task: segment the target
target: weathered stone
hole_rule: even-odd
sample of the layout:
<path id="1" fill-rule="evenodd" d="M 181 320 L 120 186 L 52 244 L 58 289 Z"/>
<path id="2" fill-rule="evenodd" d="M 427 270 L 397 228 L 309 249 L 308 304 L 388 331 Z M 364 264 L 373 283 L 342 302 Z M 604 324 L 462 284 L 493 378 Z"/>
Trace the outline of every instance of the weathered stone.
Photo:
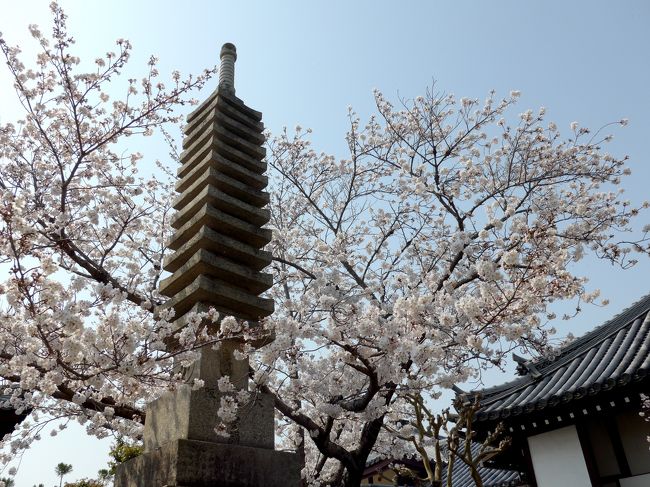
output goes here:
<path id="1" fill-rule="evenodd" d="M 210 131 L 201 134 L 193 144 L 192 144 L 186 149 L 182 151 L 179 158 L 182 165 L 179 169 L 178 174 L 180 176 L 182 172 L 188 171 L 196 164 L 204 158 L 213 148 L 213 143 L 215 139 L 214 134 Z"/>
<path id="2" fill-rule="evenodd" d="M 254 271 L 247 267 L 218 256 L 204 249 L 200 249 L 190 259 L 171 276 L 163 280 L 160 284 L 160 292 L 165 295 L 172 296 L 190 284 L 198 275 L 205 275 L 223 281 L 232 283 L 236 287 L 244 289 L 254 294 L 259 294 L 269 289 L 272 285 L 272 275 Z"/>
<path id="3" fill-rule="evenodd" d="M 215 102 L 220 99 L 225 101 L 234 108 L 249 118 L 258 121 L 258 122 L 262 120 L 262 113 L 251 108 L 245 105 L 243 101 L 235 96 L 230 94 L 226 94 L 215 91 L 203 102 L 187 116 L 188 123 L 191 123 L 204 114 L 206 110 L 210 110 Z"/>
<path id="4" fill-rule="evenodd" d="M 233 316 L 239 319 L 242 327 L 242 334 L 229 337 L 227 341 L 241 345 L 243 343 L 250 345 L 255 349 L 273 342 L 275 338 L 274 330 L 264 330 L 262 326 L 261 322 L 244 317 L 239 316 L 236 311 L 220 306 L 198 302 L 190 309 L 188 313 L 206 313 L 212 309 L 218 313 L 219 315 L 216 321 L 208 320 L 202 325 L 207 327 L 210 334 L 213 335 L 220 329 L 220 321 L 226 317 Z M 187 325 L 187 320 L 188 314 L 180 317 L 173 322 L 175 331 L 181 329 Z M 189 382 L 191 378 L 197 378 L 204 379 L 204 375 L 186 375 L 184 372 L 184 377 L 187 377 Z M 198 374 L 203 368 L 192 368 Z M 169 343 L 173 344 L 174 340 L 170 338 Z M 204 349 L 201 349 L 201 354 L 203 354 Z M 175 369 L 175 373 L 180 371 Z M 248 387 L 241 387 L 245 389 Z"/>
<path id="5" fill-rule="evenodd" d="M 270 242 L 272 237 L 271 230 L 257 227 L 225 213 L 209 205 L 204 205 L 197 213 L 175 232 L 169 243 L 169 247 L 173 249 L 177 248 L 187 242 L 191 237 L 197 233 L 201 226 L 207 226 L 220 233 L 257 248 L 261 248 Z"/>
<path id="6" fill-rule="evenodd" d="M 204 131 L 211 130 L 215 124 L 219 124 L 248 141 L 259 146 L 265 141 L 264 135 L 259 131 L 245 124 L 230 116 L 233 110 L 229 105 L 222 103 L 219 107 L 225 107 L 226 114 L 221 108 L 216 106 L 195 122 L 187 125 L 184 131 L 186 135 L 183 141 L 183 148 L 186 148 L 195 142 Z"/>
<path id="7" fill-rule="evenodd" d="M 210 130 L 202 131 L 196 138 L 180 155 L 180 160 L 183 165 L 179 171 L 179 176 L 190 170 L 196 163 L 195 161 L 204 157 L 206 152 L 212 148 L 226 158 L 230 160 L 241 164 L 248 169 L 259 174 L 261 174 L 266 171 L 266 164 L 261 161 L 265 154 L 265 149 L 261 147 L 255 148 L 252 144 L 228 130 L 219 126 L 219 124 L 213 124 Z M 222 143 L 216 143 L 217 139 Z M 247 152 L 241 150 L 243 147 Z"/>
<path id="8" fill-rule="evenodd" d="M 261 174 L 267 170 L 267 164 L 262 161 L 263 156 L 259 158 L 253 157 L 246 153 L 227 143 L 218 143 L 218 141 L 229 137 L 230 134 L 224 130 L 215 130 L 215 135 L 212 144 L 214 150 L 228 160 L 238 163 L 251 171 Z"/>
<path id="9" fill-rule="evenodd" d="M 265 157 L 266 153 L 265 148 L 250 142 L 240 135 L 236 133 L 219 123 L 215 123 L 212 128 L 212 129 L 218 140 L 224 143 L 222 146 L 227 146 L 235 148 L 242 153 L 251 158 L 260 161 Z"/>
<path id="10" fill-rule="evenodd" d="M 247 125 L 230 116 L 231 112 L 227 104 L 222 104 L 221 107 L 227 107 L 225 110 L 220 108 L 215 111 L 215 122 L 221 125 L 232 132 L 251 143 L 261 146 L 263 145 L 266 139 L 262 132 L 264 125 L 258 126 L 254 129 Z"/>
<path id="11" fill-rule="evenodd" d="M 220 393 L 217 388 L 205 387 L 195 391 L 186 385 L 182 385 L 175 391 L 164 394 L 147 407 L 147 416 L 153 419 L 145 423 L 145 451 L 151 451 L 169 442 L 181 439 L 208 441 L 217 443 L 234 444 L 270 449 L 274 449 L 274 409 L 272 396 L 256 393 L 249 393 L 250 399 L 239 407 L 237 421 L 228 429 L 229 436 L 219 436 L 214 429 L 221 421 L 217 414 L 222 400 L 227 394 Z"/>
<path id="12" fill-rule="evenodd" d="M 171 222 L 172 227 L 178 229 L 200 210 L 203 205 L 209 205 L 245 222 L 259 226 L 266 224 L 270 219 L 270 214 L 269 210 L 256 207 L 231 196 L 211 185 L 207 185 L 201 190 L 189 204 L 185 206 L 172 217 Z"/>
<path id="13" fill-rule="evenodd" d="M 160 311 L 172 307 L 175 311 L 175 316 L 180 317 L 191 309 L 194 304 L 201 302 L 212 303 L 216 306 L 221 306 L 236 311 L 236 315 L 245 319 L 256 320 L 271 315 L 274 310 L 274 300 L 260 297 L 233 287 L 227 283 L 210 278 L 204 275 L 200 275 L 189 285 L 184 288 L 163 304 L 159 306 Z"/>
<path id="14" fill-rule="evenodd" d="M 170 272 L 174 272 L 179 268 L 195 254 L 198 250 L 202 248 L 218 255 L 226 257 L 235 261 L 246 265 L 254 270 L 260 270 L 270 264 L 272 260 L 272 255 L 268 252 L 246 244 L 219 233 L 206 226 L 202 226 L 190 239 L 181 245 L 171 245 L 169 246 L 177 251 L 164 259 L 164 269 Z"/>
<path id="15" fill-rule="evenodd" d="M 262 120 L 262 113 L 251 108 L 246 105 L 242 100 L 235 96 L 225 96 L 221 99 L 237 110 L 245 115 L 249 118 L 258 121 L 258 122 Z"/>
<path id="16" fill-rule="evenodd" d="M 177 440 L 166 444 L 162 447 L 135 458 L 120 466 L 116 474 L 115 483 L 116 487 L 286 487 L 300 486 L 301 458 L 297 454 L 266 449 L 191 440 Z"/>
<path id="17" fill-rule="evenodd" d="M 227 97 L 223 97 L 216 100 L 216 105 L 221 113 L 223 113 L 245 125 L 255 132 L 263 132 L 264 126 L 260 119 L 253 118 L 249 117 L 246 113 L 237 108 L 236 106 L 229 102 Z"/>
<path id="18" fill-rule="evenodd" d="M 204 135 L 188 149 L 180 154 L 180 159 L 182 164 L 177 173 L 181 178 L 200 163 L 202 163 L 204 159 L 211 151 L 228 161 L 237 164 L 254 173 L 260 175 L 264 173 L 267 168 L 267 164 L 251 157 L 233 147 L 226 144 L 219 143 L 215 135 L 211 133 Z"/>
<path id="19" fill-rule="evenodd" d="M 212 167 L 208 167 L 204 172 L 199 175 L 192 185 L 186 188 L 174 201 L 173 209 L 180 210 L 195 199 L 205 186 L 210 185 L 226 194 L 239 199 L 244 202 L 259 208 L 267 205 L 270 201 L 269 194 L 265 192 L 256 190 L 243 183 L 220 172 Z"/>
<path id="20" fill-rule="evenodd" d="M 187 129 L 188 125 L 195 122 L 198 119 L 203 116 L 214 107 L 220 94 L 216 89 L 207 99 L 202 102 L 191 112 L 187 115 L 186 119 L 187 123 L 184 129 Z"/>
<path id="21" fill-rule="evenodd" d="M 234 353 L 241 350 L 243 340 L 228 339 L 218 343 L 218 348 L 210 347 L 203 347 L 200 352 L 200 358 L 189 366 L 184 366 L 180 364 L 175 365 L 174 372 L 182 374 L 183 378 L 188 384 L 192 384 L 194 379 L 202 380 L 207 388 L 217 388 L 218 380 L 226 375 L 237 390 L 248 391 L 249 361 L 246 357 L 240 360 Z M 205 305 L 199 304 L 192 309 L 192 311 L 198 310 L 207 311 Z"/>
<path id="22" fill-rule="evenodd" d="M 268 185 L 268 179 L 266 176 L 250 171 L 242 166 L 227 160 L 220 155 L 211 150 L 202 160 L 197 159 L 192 161 L 191 170 L 184 171 L 184 166 L 179 169 L 178 176 L 181 178 L 176 185 L 176 190 L 180 192 L 191 186 L 209 166 L 247 185 L 256 190 L 262 190 Z"/>
<path id="23" fill-rule="evenodd" d="M 237 108 L 235 104 L 230 103 L 226 101 L 229 97 L 228 95 L 218 94 L 216 93 L 211 96 L 196 110 L 188 117 L 188 121 L 184 128 L 184 134 L 190 134 L 199 125 L 205 121 L 216 109 L 243 124 L 253 131 L 258 133 L 262 133 L 264 129 L 264 124 L 258 119 L 249 117 L 245 112 Z M 192 117 L 193 113 L 197 116 Z"/>

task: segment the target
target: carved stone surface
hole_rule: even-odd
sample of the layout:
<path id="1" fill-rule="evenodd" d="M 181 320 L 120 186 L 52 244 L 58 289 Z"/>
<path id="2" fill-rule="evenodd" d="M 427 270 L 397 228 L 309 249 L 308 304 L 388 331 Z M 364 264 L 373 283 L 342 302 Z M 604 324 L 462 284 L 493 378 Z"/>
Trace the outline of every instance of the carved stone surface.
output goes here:
<path id="1" fill-rule="evenodd" d="M 217 413 L 222 395 L 217 389 L 205 387 L 194 391 L 184 385 L 172 394 L 166 394 L 152 403 L 148 409 L 148 414 L 152 418 L 145 423 L 145 451 L 150 452 L 172 441 L 183 439 L 206 441 L 270 449 L 274 448 L 274 411 L 272 398 L 264 394 L 249 393 L 250 400 L 239 407 L 237 421 L 231 425 L 228 436 L 219 436 L 215 431 L 215 425 L 219 423 Z"/>
<path id="2" fill-rule="evenodd" d="M 296 454 L 265 449 L 190 440 L 179 440 L 170 442 L 150 453 L 138 457 L 123 465 L 116 474 L 115 485 L 122 487 L 247 487 L 251 486 L 280 487 L 298 486 L 300 482 L 300 461 Z"/>

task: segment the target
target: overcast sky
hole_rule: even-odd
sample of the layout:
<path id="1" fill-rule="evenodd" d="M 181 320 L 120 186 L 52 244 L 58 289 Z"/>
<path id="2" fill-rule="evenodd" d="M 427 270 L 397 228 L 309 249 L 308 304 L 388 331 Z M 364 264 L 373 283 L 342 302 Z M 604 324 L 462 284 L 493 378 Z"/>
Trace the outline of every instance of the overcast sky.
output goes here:
<path id="1" fill-rule="evenodd" d="M 481 99 L 492 89 L 505 96 L 512 88 L 523 92 L 517 113 L 545 106 L 549 118 L 567 131 L 572 120 L 593 128 L 624 118 L 631 120 L 628 127 L 614 129 L 615 141 L 608 148 L 617 155 L 629 154 L 633 175 L 622 183 L 631 201 L 638 203 L 649 198 L 650 172 L 647 147 L 650 124 L 650 2 L 644 1 L 438 1 L 255 1 L 113 1 L 65 0 L 61 3 L 69 15 L 69 28 L 77 40 L 77 56 L 89 61 L 114 48 L 116 38 L 127 38 L 134 44 L 134 55 L 127 77 L 144 73 L 144 63 L 150 54 L 159 55 L 162 78 L 173 69 L 194 73 L 217 62 L 221 44 L 232 41 L 237 47 L 236 92 L 248 105 L 263 112 L 265 125 L 273 131 L 299 124 L 313 129 L 316 149 L 343 156 L 347 106 L 352 105 L 361 115 L 372 113 L 372 89 L 379 88 L 391 99 L 418 97 L 435 79 L 438 90 Z M 24 455 L 15 486 L 30 487 L 34 484 L 59 485 L 53 467 L 60 461 L 73 464 L 75 470 L 65 480 L 94 475 L 106 464 L 109 441 L 89 440 L 78 426 L 54 438 L 48 437 Z M 598 325 L 650 291 L 647 278 L 650 263 L 646 258 L 632 271 L 622 272 L 591 258 L 579 267 L 611 302 L 607 308 L 588 308 L 561 332 L 579 334 Z M 38 23 L 44 32 L 51 30 L 47 1 L 0 0 L 0 30 L 9 43 L 22 45 L 27 65 L 31 54 L 27 24 Z M 9 122 L 19 117 L 5 69 L 0 69 L 0 121 Z M 140 148 L 136 139 L 132 150 L 141 150 L 148 159 L 165 158 L 165 148 Z M 489 378 L 496 384 L 512 377 L 503 375 Z M 650 222 L 646 215 L 638 227 Z"/>

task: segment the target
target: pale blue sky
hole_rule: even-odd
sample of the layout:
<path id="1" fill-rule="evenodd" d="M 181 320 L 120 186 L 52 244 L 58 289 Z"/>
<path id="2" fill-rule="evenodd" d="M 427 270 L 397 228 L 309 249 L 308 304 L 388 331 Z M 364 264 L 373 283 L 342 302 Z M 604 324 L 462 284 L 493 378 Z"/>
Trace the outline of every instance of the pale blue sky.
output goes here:
<path id="1" fill-rule="evenodd" d="M 545 106 L 550 120 L 565 128 L 574 120 L 593 128 L 628 117 L 629 127 L 616 130 L 611 150 L 618 155 L 629 154 L 633 176 L 623 183 L 632 201 L 649 199 L 650 174 L 646 146 L 650 133 L 650 2 L 644 1 L 400 1 L 261 1 L 257 2 L 187 1 L 63 1 L 71 31 L 76 36 L 79 57 L 90 60 L 113 48 L 115 38 L 126 37 L 134 43 L 133 75 L 151 53 L 159 56 L 161 74 L 177 69 L 195 72 L 218 61 L 219 47 L 225 42 L 235 42 L 238 52 L 236 79 L 237 94 L 252 107 L 263 111 L 265 124 L 273 131 L 299 124 L 313 129 L 316 149 L 342 154 L 348 104 L 364 115 L 373 109 L 372 89 L 379 88 L 391 99 L 421 95 L 435 78 L 439 90 L 481 99 L 492 89 L 503 95 L 514 89 L 523 91 L 518 111 Z M 36 449 L 25 454 L 16 487 L 30 487 L 39 481 L 50 487 L 56 483 L 53 466 L 61 460 L 75 465 L 70 479 L 92 475 L 105 464 L 107 443 L 86 439 L 78 427 L 57 438 L 44 440 Z M 634 270 L 623 273 L 602 262 L 588 260 L 580 267 L 612 302 L 606 309 L 589 308 L 569 326 L 576 335 L 600 323 L 648 292 L 647 278 L 650 262 L 646 259 Z M 36 23 L 49 30 L 48 1 L 0 1 L 0 30 L 9 42 L 28 45 L 27 23 Z M 5 71 L 0 69 L 0 122 L 16 118 Z M 164 149 L 151 157 L 151 148 L 146 148 L 149 158 L 166 156 Z M 498 376 L 490 379 L 500 383 L 510 377 Z"/>

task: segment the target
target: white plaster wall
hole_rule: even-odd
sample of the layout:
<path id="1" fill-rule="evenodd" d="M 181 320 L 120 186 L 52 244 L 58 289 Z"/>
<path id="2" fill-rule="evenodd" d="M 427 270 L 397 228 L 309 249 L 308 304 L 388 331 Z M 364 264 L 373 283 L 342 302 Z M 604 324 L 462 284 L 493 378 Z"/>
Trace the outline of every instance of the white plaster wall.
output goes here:
<path id="1" fill-rule="evenodd" d="M 592 487 L 575 426 L 569 426 L 529 437 L 528 442 L 538 487 L 556 487 L 560 486 L 583 487 Z"/>
<path id="2" fill-rule="evenodd" d="M 621 487 L 648 487 L 650 484 L 650 474 L 640 475 L 641 476 L 632 477 L 624 479 L 620 479 L 620 483 Z"/>

